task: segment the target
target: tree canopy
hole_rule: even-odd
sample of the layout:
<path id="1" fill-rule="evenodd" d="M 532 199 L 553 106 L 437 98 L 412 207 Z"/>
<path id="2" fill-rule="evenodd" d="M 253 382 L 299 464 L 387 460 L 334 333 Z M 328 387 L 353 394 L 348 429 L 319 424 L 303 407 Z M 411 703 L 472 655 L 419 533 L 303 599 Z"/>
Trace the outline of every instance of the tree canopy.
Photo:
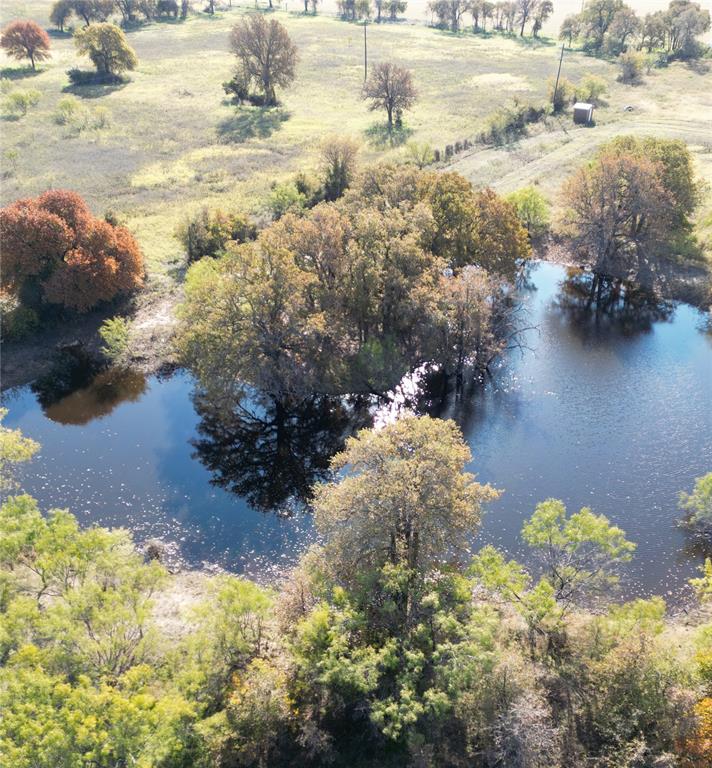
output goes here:
<path id="1" fill-rule="evenodd" d="M 50 58 L 50 43 L 49 36 L 36 22 L 29 20 L 16 20 L 4 27 L 0 36 L 0 45 L 5 51 L 7 55 L 18 60 L 29 59 L 32 69 L 36 70 L 36 63 Z"/>
<path id="2" fill-rule="evenodd" d="M 712 627 L 703 608 L 712 596 L 712 562 L 693 583 L 703 609 L 686 614 L 684 627 L 668 617 L 662 597 L 611 604 L 601 590 L 634 548 L 621 530 L 586 508 L 569 516 L 560 500 L 539 503 L 523 529 L 523 539 L 541 558 L 530 569 L 487 545 L 469 555 L 483 506 L 498 494 L 465 471 L 473 458 L 454 422 L 408 416 L 379 430 L 361 432 L 333 462 L 334 475 L 314 495 L 320 539 L 273 590 L 227 573 L 211 578 L 192 571 L 172 577 L 161 564 L 137 549 L 126 531 L 81 525 L 68 510 L 43 510 L 27 495 L 11 496 L 0 507 L 0 759 L 15 768 L 137 765 L 147 768 L 289 768 L 296 765 L 393 766 L 572 768 L 647 765 L 703 766 L 708 762 L 712 697 Z M 36 446 L 15 430 L 1 441 L 5 458 L 22 461 Z M 196 605 L 184 599 L 185 578 L 201 596 Z M 705 496 L 702 482 L 688 498 Z M 597 593 L 596 613 L 585 609 Z"/>
<path id="3" fill-rule="evenodd" d="M 53 304 L 83 312 L 118 295 L 130 293 L 141 285 L 143 277 L 143 256 L 136 242 L 127 229 L 94 217 L 78 193 L 62 190 L 51 190 L 37 197 L 19 200 L 0 211 L 0 233 L 4 243 L 2 287 L 19 297 L 25 305 L 31 307 Z"/>
<path id="4" fill-rule="evenodd" d="M 595 271 L 606 274 L 633 273 L 648 259 L 683 248 L 690 237 L 690 217 L 697 205 L 698 193 L 689 152 L 682 141 L 624 136 L 604 145 L 590 163 L 577 171 L 563 186 L 563 196 L 566 207 L 562 221 L 564 231 L 572 236 L 575 246 L 590 259 Z"/>
<path id="5" fill-rule="evenodd" d="M 234 77 L 225 87 L 228 93 L 234 93 L 239 100 L 247 99 L 252 89 L 256 89 L 260 97 L 260 104 L 271 106 L 277 104 L 276 87 L 287 88 L 295 78 L 298 55 L 297 49 L 283 25 L 275 19 L 267 19 L 263 14 L 253 13 L 245 16 L 243 20 L 234 26 L 230 35 L 230 46 L 238 61 L 237 67 Z"/>
<path id="6" fill-rule="evenodd" d="M 411 108 L 415 101 L 417 95 L 410 71 L 389 62 L 382 62 L 374 67 L 363 89 L 363 98 L 370 101 L 370 111 L 382 110 L 386 111 L 388 129 L 392 131 L 394 120 L 399 121 L 403 112 Z"/>
<path id="7" fill-rule="evenodd" d="M 75 33 L 74 38 L 78 54 L 89 57 L 96 68 L 98 75 L 110 78 L 115 78 L 125 71 L 134 70 L 139 63 L 135 53 L 128 43 L 123 31 L 118 26 L 108 23 L 100 22 L 90 24 Z"/>
<path id="8" fill-rule="evenodd" d="M 302 216 L 290 212 L 262 232 L 255 242 L 232 247 L 221 260 L 198 264 L 189 271 L 178 342 L 183 358 L 207 385 L 233 391 L 247 385 L 280 397 L 302 397 L 315 392 L 384 391 L 394 385 L 410 368 L 424 362 L 452 362 L 454 337 L 447 330 L 453 319 L 446 306 L 454 299 L 449 283 L 448 265 L 457 273 L 466 266 L 478 266 L 491 275 L 487 295 L 477 291 L 478 302 L 469 308 L 471 318 L 480 317 L 482 333 L 456 337 L 473 345 L 457 353 L 463 367 L 473 359 L 486 366 L 496 354 L 500 341 L 494 327 L 497 316 L 490 301 L 514 275 L 519 262 L 529 255 L 528 238 L 512 207 L 489 190 L 477 192 L 457 174 L 434 174 L 403 167 L 384 166 L 367 169 L 336 203 L 321 203 Z"/>

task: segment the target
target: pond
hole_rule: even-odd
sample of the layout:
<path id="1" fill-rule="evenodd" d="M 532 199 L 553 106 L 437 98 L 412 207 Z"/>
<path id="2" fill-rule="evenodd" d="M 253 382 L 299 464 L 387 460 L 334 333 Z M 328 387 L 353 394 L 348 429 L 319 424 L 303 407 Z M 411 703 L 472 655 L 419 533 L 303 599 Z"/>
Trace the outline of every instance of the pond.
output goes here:
<path id="1" fill-rule="evenodd" d="M 597 314 L 586 307 L 584 277 L 570 278 L 564 267 L 540 263 L 532 266 L 523 293 L 522 348 L 511 350 L 485 387 L 474 388 L 458 401 L 430 404 L 428 411 L 457 419 L 474 454 L 471 471 L 505 492 L 487 511 L 477 543 L 493 543 L 515 556 L 525 557 L 518 532 L 537 502 L 551 496 L 563 499 L 571 511 L 586 505 L 620 525 L 639 547 L 625 574 L 627 595 L 675 594 L 695 572 L 703 555 L 678 526 L 677 493 L 691 488 L 694 478 L 712 470 L 712 337 L 703 315 L 692 307 L 640 300 Z M 21 476 L 23 487 L 46 507 L 69 507 L 83 523 L 127 526 L 139 540 L 161 538 L 189 565 L 213 564 L 263 579 L 292 562 L 314 537 L 309 513 L 290 501 L 323 475 L 328 459 L 355 427 L 391 418 L 394 407 L 368 408 L 362 403 L 312 402 L 296 413 L 275 415 L 262 409 L 225 416 L 195 396 L 191 377 L 182 371 L 168 378 L 146 378 L 134 372 L 107 371 L 87 382 L 73 383 L 61 398 L 26 387 L 5 393 L 6 426 L 18 427 L 42 444 L 42 451 Z M 428 399 L 416 397 L 416 408 L 424 409 Z"/>

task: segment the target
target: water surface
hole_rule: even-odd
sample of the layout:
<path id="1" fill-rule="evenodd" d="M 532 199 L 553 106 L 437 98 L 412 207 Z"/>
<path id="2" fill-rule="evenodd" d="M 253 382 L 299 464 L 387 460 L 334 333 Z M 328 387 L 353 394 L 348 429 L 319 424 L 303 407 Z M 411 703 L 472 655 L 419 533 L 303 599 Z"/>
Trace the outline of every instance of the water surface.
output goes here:
<path id="1" fill-rule="evenodd" d="M 538 500 L 558 496 L 573 510 L 587 504 L 625 529 L 639 547 L 626 573 L 627 594 L 675 593 L 694 572 L 701 559 L 678 526 L 678 491 L 691 488 L 694 478 L 712 469 L 712 340 L 700 312 L 688 306 L 650 305 L 598 316 L 585 309 L 562 267 L 535 264 L 524 297 L 523 324 L 536 327 L 523 335 L 523 349 L 511 351 L 484 389 L 473 389 L 463 400 L 434 409 L 458 420 L 475 456 L 470 469 L 506 492 L 488 509 L 478 541 L 495 543 L 514 555 L 527 558 L 517 534 Z M 314 536 L 309 515 L 289 503 L 290 490 L 300 494 L 312 479 L 322 477 L 329 457 L 354 427 L 369 422 L 360 404 L 310 403 L 300 413 L 276 414 L 260 410 L 225 417 L 194 398 L 191 377 L 183 372 L 166 379 L 144 378 L 134 373 L 108 372 L 55 401 L 25 388 L 7 393 L 7 426 L 17 426 L 42 444 L 42 452 L 23 475 L 23 486 L 46 506 L 68 507 L 85 523 L 128 526 L 140 540 L 156 536 L 173 543 L 189 564 L 215 563 L 235 571 L 263 577 L 293 561 Z"/>

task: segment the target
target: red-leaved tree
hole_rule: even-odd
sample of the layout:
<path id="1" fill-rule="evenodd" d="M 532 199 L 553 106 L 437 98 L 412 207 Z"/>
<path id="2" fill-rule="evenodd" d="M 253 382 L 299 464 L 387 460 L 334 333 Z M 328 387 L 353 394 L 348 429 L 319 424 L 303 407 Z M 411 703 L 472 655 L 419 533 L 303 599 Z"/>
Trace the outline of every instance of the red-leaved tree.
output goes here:
<path id="1" fill-rule="evenodd" d="M 7 25 L 2 31 L 0 38 L 0 46 L 6 51 L 7 55 L 18 60 L 29 59 L 33 70 L 36 70 L 36 62 L 50 58 L 50 40 L 48 35 L 36 22 L 29 20 L 16 20 Z"/>
<path id="2" fill-rule="evenodd" d="M 136 241 L 127 229 L 94 217 L 83 199 L 76 193 L 64 190 L 51 190 L 35 198 L 22 199 L 0 210 L 0 239 L 2 243 L 2 288 L 17 295 L 25 306 L 35 307 L 45 304 L 54 304 L 82 312 L 140 287 L 143 279 L 143 256 Z"/>

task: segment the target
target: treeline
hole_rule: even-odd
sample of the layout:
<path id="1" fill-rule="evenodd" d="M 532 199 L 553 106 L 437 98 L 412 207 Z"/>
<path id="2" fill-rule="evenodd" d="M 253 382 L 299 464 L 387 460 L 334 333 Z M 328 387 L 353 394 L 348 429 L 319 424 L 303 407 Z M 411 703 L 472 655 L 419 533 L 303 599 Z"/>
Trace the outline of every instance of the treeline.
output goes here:
<path id="1" fill-rule="evenodd" d="M 554 8 L 552 0 L 500 0 L 496 3 L 485 0 L 432 0 L 428 6 L 437 26 L 455 32 L 465 29 L 465 19 L 470 18 L 473 33 L 487 32 L 488 21 L 491 30 L 504 33 L 524 35 L 528 26 L 533 37 L 537 37 L 543 25 L 552 15 Z"/>
<path id="2" fill-rule="evenodd" d="M 580 14 L 568 16 L 562 24 L 559 35 L 561 39 L 567 40 L 570 46 L 576 41 L 587 51 L 617 56 L 631 50 L 646 50 L 649 54 L 657 51 L 671 58 L 690 59 L 702 56 L 709 48 L 698 39 L 710 29 L 710 12 L 691 0 L 672 0 L 667 10 L 647 14 L 642 18 L 637 15 L 634 9 L 620 0 L 588 0 Z"/>
<path id="3" fill-rule="evenodd" d="M 684 627 L 668 619 L 663 598 L 611 603 L 620 569 L 635 549 L 622 530 L 588 508 L 571 513 L 555 498 L 539 503 L 521 531 L 532 567 L 510 560 L 491 545 L 469 553 L 483 508 L 500 493 L 464 471 L 471 454 L 453 422 L 409 417 L 378 431 L 363 431 L 334 459 L 335 480 L 317 487 L 312 511 L 321 539 L 279 583 L 267 588 L 226 574 L 209 581 L 201 604 L 184 609 L 179 619 L 164 615 L 164 594 L 175 594 L 176 585 L 158 561 L 138 552 L 127 532 L 93 527 L 82 530 L 67 510 L 42 511 L 29 495 L 10 496 L 0 511 L 0 763 L 17 768 L 112 768 L 135 765 L 145 768 L 236 768 L 252 766 L 448 767 L 609 768 L 613 766 L 703 768 L 712 760 L 712 624 L 697 607 Z M 16 431 L 0 431 L 0 461 L 7 484 L 13 464 L 28 460 L 39 447 Z M 712 563 L 693 583 L 703 607 L 712 597 Z"/>

